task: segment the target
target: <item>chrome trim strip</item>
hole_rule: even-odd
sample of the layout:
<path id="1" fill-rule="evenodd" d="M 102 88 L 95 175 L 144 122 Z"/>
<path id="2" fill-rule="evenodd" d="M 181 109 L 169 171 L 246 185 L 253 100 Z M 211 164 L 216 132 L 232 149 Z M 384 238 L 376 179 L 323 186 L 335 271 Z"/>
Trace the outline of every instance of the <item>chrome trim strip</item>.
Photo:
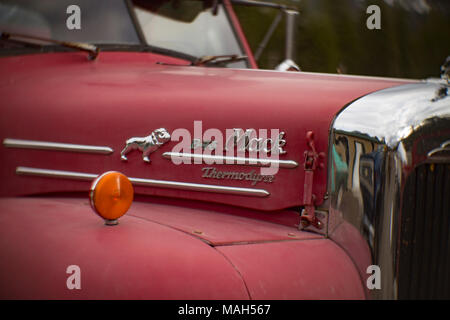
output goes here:
<path id="1" fill-rule="evenodd" d="M 80 145 L 76 144 L 61 143 L 40 141 L 16 139 L 11 139 L 7 138 L 3 140 L 3 146 L 10 148 L 21 148 L 43 150 L 65 151 L 74 152 L 92 153 L 101 154 L 109 154 L 113 153 L 113 149 L 109 147 L 105 146 Z"/>
<path id="2" fill-rule="evenodd" d="M 252 196 L 259 197 L 265 197 L 270 195 L 270 193 L 263 189 L 256 189 L 235 187 L 219 186 L 215 185 L 201 184 L 181 182 L 146 179 L 134 178 L 130 178 L 131 182 L 136 185 L 158 187 L 176 189 L 194 191 L 203 191 L 217 193 L 221 193 Z"/>
<path id="3" fill-rule="evenodd" d="M 229 194 L 259 197 L 266 197 L 270 195 L 270 193 L 263 189 L 257 189 L 222 186 L 214 185 L 182 182 L 159 180 L 136 178 L 130 177 L 129 178 L 133 185 L 165 188 L 192 191 L 201 191 L 215 193 Z M 77 172 L 45 169 L 25 167 L 16 167 L 16 174 L 23 175 L 46 177 L 55 178 L 62 178 L 87 181 L 93 180 L 100 175 L 94 174 Z"/>
<path id="4" fill-rule="evenodd" d="M 25 167 L 16 167 L 16 174 L 21 175 L 38 176 L 56 178 L 63 178 L 76 180 L 89 181 L 93 180 L 100 175 L 85 173 L 67 171 L 53 170 Z"/>
<path id="5" fill-rule="evenodd" d="M 268 167 L 272 164 L 277 164 L 281 168 L 287 168 L 292 169 L 298 167 L 298 163 L 293 160 L 284 160 L 262 159 L 256 158 L 234 157 L 227 156 L 209 155 L 186 153 L 166 152 L 161 155 L 166 159 L 172 160 L 172 157 L 190 160 L 200 159 L 204 162 L 209 161 L 212 163 L 218 160 L 223 164 L 228 165 L 244 165 L 249 166 Z"/>

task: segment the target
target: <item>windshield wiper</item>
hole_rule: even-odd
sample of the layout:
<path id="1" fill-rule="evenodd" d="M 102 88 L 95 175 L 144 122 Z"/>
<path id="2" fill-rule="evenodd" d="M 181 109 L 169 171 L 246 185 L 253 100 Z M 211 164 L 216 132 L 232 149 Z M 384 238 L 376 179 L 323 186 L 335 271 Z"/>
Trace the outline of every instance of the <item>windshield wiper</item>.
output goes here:
<path id="1" fill-rule="evenodd" d="M 18 34 L 14 33 L 0 32 L 0 38 L 4 40 L 10 40 L 15 42 L 24 43 L 41 47 L 43 46 L 32 41 L 26 41 L 29 40 L 33 40 L 40 41 L 57 44 L 58 45 L 87 52 L 89 53 L 88 60 L 95 60 L 101 50 L 95 46 L 87 43 L 62 41 L 51 39 L 34 36 L 28 35 Z"/>
<path id="2" fill-rule="evenodd" d="M 203 56 L 199 58 L 194 62 L 191 64 L 195 66 L 211 65 L 224 63 L 226 64 L 239 61 L 245 60 L 249 57 L 248 56 L 242 55 L 232 54 L 234 55 L 225 55 L 207 56 Z"/>

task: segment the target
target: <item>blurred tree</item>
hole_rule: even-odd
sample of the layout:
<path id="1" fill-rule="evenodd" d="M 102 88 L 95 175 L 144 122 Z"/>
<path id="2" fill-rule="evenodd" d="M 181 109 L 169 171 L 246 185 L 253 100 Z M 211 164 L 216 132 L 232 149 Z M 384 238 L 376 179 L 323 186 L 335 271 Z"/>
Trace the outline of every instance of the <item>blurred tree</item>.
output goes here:
<path id="1" fill-rule="evenodd" d="M 357 74 L 366 75 L 415 78 L 439 77 L 439 67 L 450 53 L 450 41 L 448 41 L 450 29 L 450 0 L 321 0 L 283 1 L 271 1 L 297 7 L 300 12 L 297 20 L 295 60 L 304 71 Z M 255 51 L 277 13 L 275 9 L 235 6 L 235 10 L 240 20 L 251 47 Z M 257 64 L 262 68 L 272 69 L 284 59 L 285 27 L 283 18 Z M 369 16 L 366 12 L 367 7 L 374 4 L 381 8 L 381 30 L 369 30 L 366 26 L 366 21 Z"/>

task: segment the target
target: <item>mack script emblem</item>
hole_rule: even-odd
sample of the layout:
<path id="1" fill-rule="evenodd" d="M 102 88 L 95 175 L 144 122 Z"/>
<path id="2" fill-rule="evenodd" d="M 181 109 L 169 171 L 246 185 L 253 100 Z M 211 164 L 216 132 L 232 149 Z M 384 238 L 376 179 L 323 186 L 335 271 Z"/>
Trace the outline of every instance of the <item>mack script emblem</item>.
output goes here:
<path id="1" fill-rule="evenodd" d="M 264 153 L 266 154 L 270 153 L 282 155 L 287 153 L 283 148 L 286 143 L 284 136 L 286 132 L 280 132 L 276 139 L 258 137 L 255 129 L 246 129 L 244 133 L 242 129 L 233 128 L 232 135 L 228 134 L 223 150 L 228 151 L 236 147 L 238 151 L 244 151 Z M 208 149 L 212 151 L 217 149 L 218 145 L 217 141 L 206 140 L 202 141 L 201 139 L 193 138 L 191 145 L 191 149 L 195 150 L 200 148 L 203 150 Z"/>
<path id="2" fill-rule="evenodd" d="M 168 131 L 164 128 L 160 128 L 153 131 L 149 136 L 145 137 L 134 137 L 127 140 L 125 148 L 121 151 L 121 160 L 127 161 L 126 154 L 133 150 L 139 149 L 142 153 L 143 161 L 150 163 L 149 155 L 156 150 L 162 145 L 169 141 L 171 137 Z"/>

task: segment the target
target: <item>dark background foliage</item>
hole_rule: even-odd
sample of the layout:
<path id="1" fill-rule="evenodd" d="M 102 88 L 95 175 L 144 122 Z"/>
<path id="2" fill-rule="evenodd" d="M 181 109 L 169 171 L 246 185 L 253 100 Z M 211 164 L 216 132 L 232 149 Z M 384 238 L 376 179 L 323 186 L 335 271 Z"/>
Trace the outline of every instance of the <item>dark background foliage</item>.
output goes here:
<path id="1" fill-rule="evenodd" d="M 438 77 L 440 66 L 450 52 L 450 0 L 304 0 L 271 1 L 295 6 L 300 12 L 296 25 L 295 62 L 305 71 L 382 76 L 416 78 Z M 254 52 L 276 15 L 277 9 L 235 6 L 235 10 L 240 20 L 245 33 Z M 259 68 L 272 69 L 283 60 L 285 40 L 285 19 L 279 25 L 258 62 Z M 366 26 L 366 21 L 369 16 L 366 12 L 367 6 L 377 4 L 381 10 L 381 30 L 369 30 Z"/>

